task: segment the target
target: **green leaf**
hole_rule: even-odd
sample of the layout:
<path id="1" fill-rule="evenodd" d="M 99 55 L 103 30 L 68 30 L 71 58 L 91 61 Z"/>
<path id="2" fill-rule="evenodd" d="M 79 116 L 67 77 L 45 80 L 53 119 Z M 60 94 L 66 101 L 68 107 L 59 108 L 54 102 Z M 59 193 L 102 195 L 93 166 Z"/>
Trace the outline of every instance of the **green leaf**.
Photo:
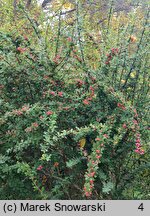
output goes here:
<path id="1" fill-rule="evenodd" d="M 79 163 L 80 163 L 81 159 L 80 161 L 80 158 L 76 158 L 78 159 L 73 159 L 68 161 L 67 163 L 66 161 L 66 166 L 69 168 L 71 168 Z"/>
<path id="2" fill-rule="evenodd" d="M 114 188 L 114 184 L 112 182 L 108 182 L 103 184 L 102 192 L 105 193 L 109 194 L 110 191 Z"/>

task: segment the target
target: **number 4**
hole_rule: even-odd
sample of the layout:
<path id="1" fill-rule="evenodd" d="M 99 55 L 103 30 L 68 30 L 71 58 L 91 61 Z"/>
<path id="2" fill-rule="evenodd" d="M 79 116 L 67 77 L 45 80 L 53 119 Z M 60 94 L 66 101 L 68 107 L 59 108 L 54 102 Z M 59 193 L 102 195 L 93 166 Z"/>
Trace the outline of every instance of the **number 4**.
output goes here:
<path id="1" fill-rule="evenodd" d="M 138 208 L 139 210 L 143 211 L 144 210 L 143 203 L 141 203 Z"/>

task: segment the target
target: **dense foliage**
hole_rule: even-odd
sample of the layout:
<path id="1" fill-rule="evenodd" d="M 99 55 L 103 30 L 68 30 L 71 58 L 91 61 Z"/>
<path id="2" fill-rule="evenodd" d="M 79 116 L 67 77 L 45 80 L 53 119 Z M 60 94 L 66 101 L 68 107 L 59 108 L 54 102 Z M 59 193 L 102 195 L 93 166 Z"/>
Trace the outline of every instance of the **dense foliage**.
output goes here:
<path id="1" fill-rule="evenodd" d="M 149 47 L 148 42 L 148 10 L 143 10 L 142 5 L 135 5 L 134 10 L 114 12 L 113 0 L 100 16 L 97 12 L 100 4 L 85 5 L 85 1 L 78 1 L 74 4 L 63 1 L 52 6 L 53 15 L 46 16 L 38 6 L 34 3 L 30 10 L 26 9 L 22 3 L 18 4 L 15 11 L 8 1 L 2 1 L 2 22 L 0 36 L 0 66 L 1 70 L 0 75 L 1 108 L 0 129 L 1 133 L 0 148 L 0 199 L 7 199 L 132 199 L 149 199 L 150 166 L 149 159 L 149 128 L 148 124 L 149 116 L 149 97 L 148 51 Z M 93 13 L 92 7 L 96 7 Z M 67 13 L 68 9 L 72 11 Z"/>

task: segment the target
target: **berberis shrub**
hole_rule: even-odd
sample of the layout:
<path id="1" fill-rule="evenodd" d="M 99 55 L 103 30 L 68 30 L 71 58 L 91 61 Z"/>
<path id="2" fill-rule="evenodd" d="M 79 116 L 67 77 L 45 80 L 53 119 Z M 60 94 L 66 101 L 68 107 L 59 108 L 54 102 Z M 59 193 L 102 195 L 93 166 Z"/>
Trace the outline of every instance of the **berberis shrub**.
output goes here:
<path id="1" fill-rule="evenodd" d="M 40 30 L 33 19 L 35 11 L 27 11 L 20 5 L 18 9 L 18 19 L 15 24 L 9 27 L 4 23 L 0 34 L 1 42 L 0 48 L 1 58 L 0 90 L 1 94 L 1 111 L 0 170 L 0 199 L 148 199 L 149 176 L 149 151 L 148 138 L 149 128 L 147 124 L 148 116 L 148 62 L 147 49 L 148 43 L 147 14 L 142 14 L 141 26 L 137 26 L 136 19 L 133 15 L 118 14 L 121 24 L 117 20 L 114 25 L 114 17 L 110 9 L 109 22 L 105 23 L 101 31 L 102 42 L 91 41 L 87 35 L 88 28 L 91 28 L 92 24 L 86 27 L 86 23 L 90 23 L 89 16 L 80 17 L 81 4 L 77 3 L 76 7 L 74 24 L 68 26 L 64 32 L 65 21 L 59 15 L 52 27 L 47 21 L 47 26 Z M 134 22 L 126 26 L 125 25 L 128 16 Z M 43 15 L 35 18 L 42 23 Z M 134 34 L 134 27 L 137 28 L 137 38 Z M 20 15 L 23 21 L 19 19 Z"/>

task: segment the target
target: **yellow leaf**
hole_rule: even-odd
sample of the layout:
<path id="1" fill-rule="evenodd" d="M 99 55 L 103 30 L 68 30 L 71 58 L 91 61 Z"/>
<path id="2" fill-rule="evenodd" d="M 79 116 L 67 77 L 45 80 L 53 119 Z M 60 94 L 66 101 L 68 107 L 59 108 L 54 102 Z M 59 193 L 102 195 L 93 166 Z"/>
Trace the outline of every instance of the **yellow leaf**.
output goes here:
<path id="1" fill-rule="evenodd" d="M 116 145 L 118 142 L 119 141 L 114 141 L 114 145 Z"/>
<path id="2" fill-rule="evenodd" d="M 136 74 L 136 71 L 133 71 L 130 75 L 131 78 L 135 78 Z"/>
<path id="3" fill-rule="evenodd" d="M 121 82 L 123 85 L 125 82 L 125 80 L 122 79 Z"/>
<path id="4" fill-rule="evenodd" d="M 66 22 L 68 25 L 72 25 L 74 23 L 74 19 L 72 18 L 68 18 L 67 17 Z"/>
<path id="5" fill-rule="evenodd" d="M 96 99 L 97 95 L 95 94 L 94 93 L 93 98 Z"/>
<path id="6" fill-rule="evenodd" d="M 63 9 L 66 10 L 70 10 L 74 8 L 74 5 L 68 2 L 69 3 L 65 3 L 63 6 Z"/>
<path id="7" fill-rule="evenodd" d="M 84 138 L 82 138 L 79 142 L 80 148 L 84 148 L 84 147 L 86 143 L 86 139 Z"/>

